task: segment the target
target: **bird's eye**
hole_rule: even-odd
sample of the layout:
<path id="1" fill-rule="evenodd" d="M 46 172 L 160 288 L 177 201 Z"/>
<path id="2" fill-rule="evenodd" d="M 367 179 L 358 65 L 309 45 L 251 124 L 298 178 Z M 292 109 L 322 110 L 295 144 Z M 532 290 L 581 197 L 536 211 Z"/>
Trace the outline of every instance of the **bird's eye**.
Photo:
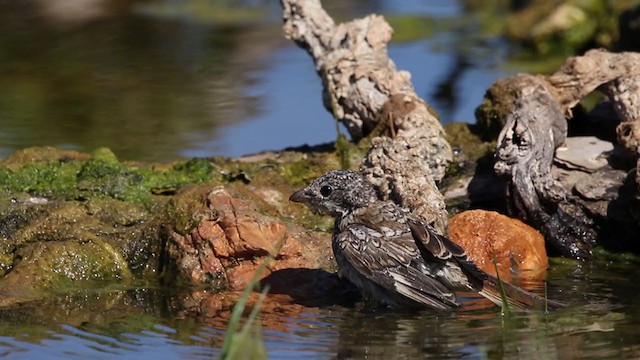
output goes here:
<path id="1" fill-rule="evenodd" d="M 324 197 L 328 197 L 333 192 L 333 188 L 331 186 L 327 185 L 320 187 L 320 194 Z"/>

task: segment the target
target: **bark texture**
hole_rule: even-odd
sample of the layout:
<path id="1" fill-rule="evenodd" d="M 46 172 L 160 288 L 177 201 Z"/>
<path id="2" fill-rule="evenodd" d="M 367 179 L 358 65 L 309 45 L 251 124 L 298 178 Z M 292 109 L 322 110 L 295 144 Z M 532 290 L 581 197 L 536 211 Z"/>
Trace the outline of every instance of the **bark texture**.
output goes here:
<path id="1" fill-rule="evenodd" d="M 451 149 L 444 137 L 444 131 L 437 117 L 424 101 L 415 94 L 408 72 L 397 70 L 395 64 L 387 55 L 387 45 L 392 35 L 392 29 L 382 16 L 372 15 L 338 25 L 324 10 L 318 0 L 282 0 L 285 36 L 309 52 L 323 83 L 325 105 L 337 120 L 345 125 L 353 139 L 357 141 L 368 135 L 377 127 L 381 128 L 381 136 L 372 139 L 372 147 L 360 168 L 379 189 L 383 197 L 392 199 L 423 217 L 441 231 L 445 230 L 447 217 L 443 199 L 435 184 L 441 180 L 452 157 Z"/>
<path id="2" fill-rule="evenodd" d="M 637 227 L 637 221 L 630 221 L 629 197 L 624 188 L 625 177 L 618 173 L 625 170 L 614 166 L 611 158 L 598 168 L 580 169 L 581 175 L 570 174 L 565 170 L 557 170 L 554 166 L 554 158 L 560 147 L 568 146 L 566 117 L 571 117 L 572 108 L 585 96 L 598 88 L 603 90 L 621 121 L 617 129 L 619 143 L 637 159 L 640 140 L 640 106 L 640 53 L 612 53 L 602 50 L 591 50 L 583 56 L 569 58 L 559 71 L 550 76 L 519 75 L 496 82 L 489 91 L 479 112 L 487 111 L 486 117 L 504 119 L 504 125 L 498 139 L 494 170 L 508 180 L 507 190 L 510 209 L 514 214 L 540 229 L 551 244 L 564 255 L 576 258 L 588 258 L 594 245 L 602 239 L 606 229 L 621 222 L 631 226 L 630 232 Z M 506 94 L 501 94 L 504 89 L 511 90 Z M 584 184 L 591 184 L 585 192 Z M 627 212 L 622 217 L 619 211 Z M 639 178 L 636 174 L 636 187 Z"/>

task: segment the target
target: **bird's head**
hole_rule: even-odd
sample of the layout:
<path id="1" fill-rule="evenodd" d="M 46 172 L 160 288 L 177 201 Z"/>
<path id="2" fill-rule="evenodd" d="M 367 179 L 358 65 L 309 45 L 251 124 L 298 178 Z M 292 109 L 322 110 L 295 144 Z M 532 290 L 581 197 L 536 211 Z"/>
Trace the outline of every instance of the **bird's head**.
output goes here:
<path id="1" fill-rule="evenodd" d="M 358 172 L 343 170 L 335 170 L 324 174 L 315 180 L 305 188 L 292 194 L 289 200 L 295 202 L 303 203 L 310 207 L 312 210 L 323 213 L 327 213 L 335 216 L 342 215 L 353 209 L 366 206 L 377 200 L 377 195 L 373 186 Z"/>

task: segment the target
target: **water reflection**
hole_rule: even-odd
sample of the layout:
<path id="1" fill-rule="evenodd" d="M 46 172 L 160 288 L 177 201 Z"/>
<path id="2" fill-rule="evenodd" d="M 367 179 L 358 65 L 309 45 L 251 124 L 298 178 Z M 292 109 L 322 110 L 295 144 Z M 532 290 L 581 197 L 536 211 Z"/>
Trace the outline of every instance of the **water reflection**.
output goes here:
<path id="1" fill-rule="evenodd" d="M 99 17 L 76 27 L 59 26 L 43 15 L 40 2 L 18 2 L 2 1 L 0 5 L 0 46 L 3 56 L 0 69 L 4 75 L 0 81 L 0 126 L 2 133 L 0 140 L 5 153 L 11 149 L 32 145 L 70 146 L 90 150 L 100 146 L 111 146 L 121 157 L 129 159 L 171 159 L 179 156 L 179 151 L 194 133 L 213 138 L 219 126 L 255 116 L 260 99 L 242 93 L 252 82 L 252 73 L 261 67 L 260 58 L 285 41 L 274 27 L 264 28 L 264 24 L 227 24 L 220 28 L 214 23 L 199 23 L 187 18 L 173 17 L 161 18 L 139 15 L 131 11 L 117 13 L 106 19 Z M 259 42 L 266 46 L 249 46 Z"/>
<path id="2" fill-rule="evenodd" d="M 330 114 L 322 106 L 321 85 L 308 55 L 282 36 L 279 4 L 274 1 L 219 2 L 204 0 L 60 0 L 54 1 L 34 0 L 16 1 L 0 0 L 0 99 L 0 158 L 22 147 L 49 145 L 91 151 L 100 146 L 109 146 L 122 159 L 164 161 L 185 157 L 222 155 L 235 156 L 308 143 L 313 145 L 334 140 L 337 131 Z M 478 31 L 473 22 L 457 27 L 463 8 L 456 2 L 438 1 L 427 4 L 417 1 L 399 3 L 384 1 L 324 1 L 330 14 L 343 21 L 378 11 L 401 22 L 414 16 L 420 26 L 431 29 L 425 34 L 408 34 L 409 42 L 391 45 L 390 54 L 400 69 L 411 71 L 417 92 L 443 114 L 443 121 L 473 121 L 473 112 L 488 85 L 505 72 L 491 68 L 502 44 L 481 44 L 485 39 L 468 36 Z M 476 49 L 492 49 L 470 54 L 461 52 Z"/>
<path id="3" fill-rule="evenodd" d="M 260 316 L 265 341 L 270 358 L 358 359 L 425 358 L 638 358 L 640 347 L 637 342 L 637 326 L 640 319 L 640 307 L 636 300 L 640 285 L 629 282 L 627 276 L 638 264 L 601 264 L 587 265 L 571 261 L 554 261 L 550 274 L 549 297 L 570 304 L 567 308 L 547 315 L 539 313 L 519 313 L 510 318 L 500 317 L 498 310 L 485 300 L 471 295 L 464 296 L 465 307 L 451 313 L 385 311 L 364 306 L 360 303 L 347 306 L 336 304 L 320 306 L 304 306 L 289 294 L 274 294 L 269 296 Z M 235 293 L 216 294 L 200 290 L 183 290 L 142 287 L 123 290 L 103 289 L 59 296 L 0 311 L 0 354 L 8 358 L 87 358 L 106 359 L 115 356 L 145 359 L 208 359 L 218 356 L 231 308 L 239 295 Z M 539 291 L 540 283 L 530 282 L 532 286 Z"/>

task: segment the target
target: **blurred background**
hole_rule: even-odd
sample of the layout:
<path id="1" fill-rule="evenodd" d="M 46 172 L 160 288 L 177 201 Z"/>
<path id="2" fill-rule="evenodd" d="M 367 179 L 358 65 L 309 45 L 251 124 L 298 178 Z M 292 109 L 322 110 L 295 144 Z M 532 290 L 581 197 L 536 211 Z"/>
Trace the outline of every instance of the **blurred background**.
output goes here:
<path id="1" fill-rule="evenodd" d="M 0 0 L 0 158 L 28 146 L 53 146 L 90 152 L 103 145 L 112 149 L 120 159 L 164 162 L 196 156 L 236 156 L 306 144 L 314 145 L 335 140 L 338 131 L 334 121 L 322 105 L 321 84 L 309 55 L 282 36 L 280 3 L 274 0 L 20 0 Z M 474 108 L 478 106 L 486 89 L 497 79 L 520 71 L 535 72 L 553 71 L 565 57 L 590 46 L 608 46 L 616 42 L 617 15 L 634 1 L 440 1 L 326 0 L 322 4 L 337 21 L 346 21 L 372 13 L 382 13 L 396 30 L 388 53 L 399 69 L 409 70 L 417 93 L 439 112 L 442 122 L 474 122 Z M 541 3 L 546 11 L 530 11 L 534 3 Z M 604 13 L 602 22 L 589 11 Z"/>

